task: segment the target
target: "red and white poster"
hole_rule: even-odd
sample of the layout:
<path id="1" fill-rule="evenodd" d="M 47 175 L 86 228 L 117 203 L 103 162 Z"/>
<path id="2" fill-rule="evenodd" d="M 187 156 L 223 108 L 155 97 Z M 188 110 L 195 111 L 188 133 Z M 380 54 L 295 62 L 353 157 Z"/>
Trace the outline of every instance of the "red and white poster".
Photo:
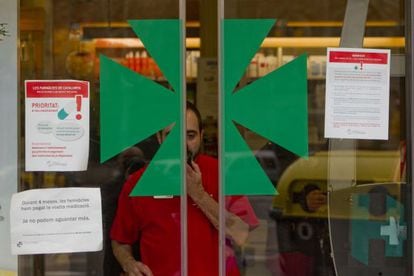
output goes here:
<path id="1" fill-rule="evenodd" d="M 25 80 L 26 104 L 25 110 L 26 148 L 26 171 L 81 171 L 87 169 L 89 150 L 89 82 L 85 81 L 69 80 Z"/>
<path id="2" fill-rule="evenodd" d="M 327 57 L 326 80 L 325 119 L 325 138 L 373 139 L 384 140 L 388 139 L 390 74 L 390 50 L 381 49 L 328 48 Z"/>

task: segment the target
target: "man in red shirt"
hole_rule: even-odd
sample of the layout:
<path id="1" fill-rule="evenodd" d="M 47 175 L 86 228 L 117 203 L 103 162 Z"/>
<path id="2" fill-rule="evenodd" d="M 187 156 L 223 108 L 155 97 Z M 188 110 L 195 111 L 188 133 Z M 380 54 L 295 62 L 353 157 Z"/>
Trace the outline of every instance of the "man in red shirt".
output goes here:
<path id="1" fill-rule="evenodd" d="M 119 198 L 117 213 L 111 231 L 111 237 L 114 255 L 127 275 L 149 275 L 164 276 L 181 275 L 181 242 L 180 197 L 129 197 L 130 193 L 144 172 L 145 167 L 132 175 L 125 184 Z M 200 113 L 192 104 L 187 103 L 186 119 L 187 147 L 188 152 L 195 157 L 191 164 L 186 166 L 186 178 L 188 198 L 187 211 L 187 227 L 188 276 L 212 276 L 219 274 L 218 267 L 219 257 L 218 240 L 219 216 L 218 193 L 218 161 L 213 158 L 199 153 L 203 135 L 203 131 Z M 258 221 L 246 197 L 242 196 L 236 196 L 227 198 L 226 209 L 225 229 L 229 244 L 234 243 L 240 246 L 244 243 L 250 230 L 258 225 Z M 239 272 L 232 255 L 232 251 L 229 246 L 226 251 L 226 275 L 238 276 Z M 131 244 L 139 241 L 141 257 L 139 261 L 132 256 Z M 167 128 L 157 135 L 161 144 L 171 128 Z"/>

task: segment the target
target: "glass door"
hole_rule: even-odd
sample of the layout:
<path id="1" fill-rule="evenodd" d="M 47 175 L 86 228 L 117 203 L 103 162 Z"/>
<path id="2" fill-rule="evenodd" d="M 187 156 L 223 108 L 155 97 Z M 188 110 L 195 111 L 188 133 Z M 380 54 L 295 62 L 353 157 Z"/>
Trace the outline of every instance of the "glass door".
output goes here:
<path id="1" fill-rule="evenodd" d="M 243 275 L 384 275 L 388 274 L 411 275 L 411 220 L 411 184 L 407 177 L 407 149 L 412 140 L 406 127 L 411 115 L 408 97 L 410 93 L 404 71 L 406 45 L 405 36 L 407 27 L 403 1 L 385 2 L 354 1 L 306 3 L 302 1 L 219 1 L 220 45 L 220 98 L 221 190 L 223 195 L 247 195 L 259 223 L 251 228 L 247 241 L 241 245 L 232 244 L 232 252 Z M 363 102 L 373 100 L 362 87 L 355 89 L 355 81 L 341 84 L 343 90 L 331 106 L 327 106 L 327 93 L 332 91 L 332 85 L 326 81 L 328 66 L 333 66 L 327 54 L 328 48 L 352 48 L 356 53 L 360 49 L 389 49 L 391 54 L 388 104 L 384 109 L 389 120 L 386 128 L 386 138 L 350 138 L 346 136 L 331 138 L 326 133 L 324 123 L 332 106 L 336 108 L 335 118 L 344 123 L 353 123 L 363 118 L 364 123 L 374 121 L 376 104 Z M 228 272 L 227 249 L 223 247 L 221 257 L 222 273 Z M 370 69 L 361 63 L 357 66 L 360 73 Z"/>
<path id="2" fill-rule="evenodd" d="M 187 202 L 181 195 L 185 192 L 184 177 L 185 133 L 185 77 L 184 73 L 185 21 L 185 6 L 183 1 L 67 1 L 20 1 L 20 40 L 20 87 L 19 100 L 21 104 L 21 165 L 19 191 L 31 191 L 37 189 L 47 192 L 49 188 L 98 187 L 101 195 L 103 239 L 101 250 L 64 250 L 55 253 L 21 255 L 19 259 L 19 274 L 24 275 L 116 275 L 133 270 L 150 271 L 155 275 L 178 275 L 187 271 L 186 248 L 186 214 Z M 87 88 L 85 93 L 61 96 L 79 83 Z M 48 238 L 61 234 L 45 226 L 41 235 Z M 82 161 L 75 161 L 80 166 L 68 168 L 71 157 L 80 153 Z M 78 131 L 77 139 L 68 139 L 68 128 Z M 69 148 L 82 139 L 87 143 L 71 152 Z M 40 98 L 45 102 L 56 102 L 56 108 L 38 102 Z M 57 134 L 58 128 L 67 132 L 62 136 Z"/>

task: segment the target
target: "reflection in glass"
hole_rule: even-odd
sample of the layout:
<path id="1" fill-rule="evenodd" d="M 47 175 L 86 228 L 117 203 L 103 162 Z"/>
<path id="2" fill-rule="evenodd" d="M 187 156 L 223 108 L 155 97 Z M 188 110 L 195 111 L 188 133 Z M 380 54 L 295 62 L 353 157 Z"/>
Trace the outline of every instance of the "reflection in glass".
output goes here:
<path id="1" fill-rule="evenodd" d="M 324 133 L 326 48 L 339 46 L 346 1 L 341 3 L 286 1 L 275 3 L 268 1 L 222 1 L 224 8 L 224 19 L 254 18 L 278 19 L 262 45 L 245 69 L 245 73 L 235 89 L 235 94 L 252 83 L 256 82 L 303 53 L 307 53 L 307 80 L 309 159 L 300 158 L 282 146 L 269 141 L 251 128 L 238 130 L 246 142 L 279 194 L 272 196 L 248 196 L 259 221 L 259 226 L 250 233 L 247 244 L 235 251 L 244 275 L 350 275 L 363 274 L 384 275 L 393 273 L 397 275 L 410 275 L 409 242 L 406 238 L 407 214 L 411 213 L 406 204 L 410 201 L 409 185 L 406 181 L 406 116 L 405 77 L 392 76 L 390 82 L 390 111 L 389 140 L 357 140 L 355 150 L 330 151 Z M 391 49 L 392 54 L 404 53 L 404 25 L 403 6 L 400 2 L 386 3 L 371 3 L 368 10 L 364 47 Z M 338 179 L 329 179 L 328 158 L 336 158 L 344 171 Z M 340 184 L 351 181 L 353 186 L 341 189 L 332 189 L 327 183 Z M 355 176 L 350 179 L 346 172 L 350 164 L 355 164 Z M 260 109 L 259 101 L 252 98 L 249 104 Z M 397 39 L 385 42 L 390 36 Z M 243 184 L 255 186 L 251 181 Z M 245 113 L 245 109 L 240 109 L 239 113 Z M 283 117 L 289 123 L 290 117 Z"/>

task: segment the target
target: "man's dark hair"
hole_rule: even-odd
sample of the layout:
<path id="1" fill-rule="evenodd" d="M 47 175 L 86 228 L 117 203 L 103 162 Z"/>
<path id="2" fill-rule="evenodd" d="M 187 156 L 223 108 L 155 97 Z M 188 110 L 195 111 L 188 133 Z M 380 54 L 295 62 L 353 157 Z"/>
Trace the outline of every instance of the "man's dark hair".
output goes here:
<path id="1" fill-rule="evenodd" d="M 188 101 L 186 103 L 186 109 L 191 110 L 196 116 L 198 121 L 199 127 L 199 128 L 200 133 L 203 129 L 203 125 L 201 115 L 199 111 L 194 104 Z"/>

